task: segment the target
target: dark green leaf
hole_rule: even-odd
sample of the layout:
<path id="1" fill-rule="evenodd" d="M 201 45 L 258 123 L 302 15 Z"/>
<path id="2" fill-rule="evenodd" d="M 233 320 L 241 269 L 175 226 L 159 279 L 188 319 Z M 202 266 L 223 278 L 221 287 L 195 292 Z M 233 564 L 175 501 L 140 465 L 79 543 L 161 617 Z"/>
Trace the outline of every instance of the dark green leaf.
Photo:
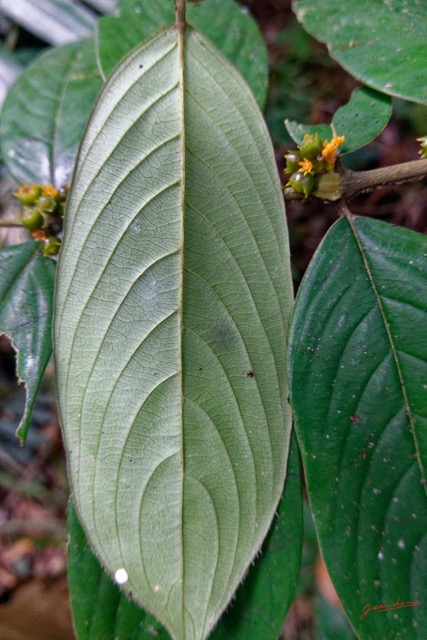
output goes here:
<path id="1" fill-rule="evenodd" d="M 260 554 L 237 592 L 236 597 L 229 609 L 220 620 L 211 636 L 211 640 L 277 640 L 296 586 L 300 564 L 302 537 L 302 510 L 299 454 L 296 439 L 292 438 L 287 476 L 284 494 L 270 532 L 265 540 Z M 70 501 L 67 526 L 70 537 L 68 552 L 68 572 L 73 618 L 78 640 L 138 640 L 165 639 L 169 637 L 156 620 L 128 600 L 102 569 L 90 549 Z"/>
<path id="2" fill-rule="evenodd" d="M 95 26 L 96 15 L 86 7 L 74 0 L 0 0 L 0 8 L 1 12 L 23 27 L 28 31 L 48 43 L 54 45 L 62 45 L 89 36 Z"/>
<path id="3" fill-rule="evenodd" d="M 268 81 L 268 56 L 264 41 L 255 22 L 247 11 L 232 0 L 205 0 L 198 4 L 187 3 L 187 22 L 207 36 L 229 59 L 240 71 L 252 90 L 261 108 L 265 105 Z M 121 58 L 143 40 L 159 29 L 169 25 L 175 21 L 174 4 L 169 0 L 122 0 L 119 4 L 119 17 L 103 17 L 98 24 L 98 41 L 100 65 L 106 78 Z"/>
<path id="4" fill-rule="evenodd" d="M 357 640 L 355 634 L 341 608 L 338 609 L 337 606 L 326 600 L 322 596 L 316 595 L 314 599 L 315 635 L 315 640 Z"/>
<path id="5" fill-rule="evenodd" d="M 313 135 L 317 132 L 323 140 L 331 140 L 333 136 L 333 131 L 331 126 L 326 124 L 312 125 L 306 125 L 295 121 L 285 120 L 285 125 L 288 132 L 292 139 L 299 145 L 302 143 L 305 134 Z"/>
<path id="6" fill-rule="evenodd" d="M 285 121 L 288 132 L 298 145 L 302 142 L 303 136 L 307 133 L 312 134 L 316 132 L 324 139 L 331 139 L 334 134 L 345 136 L 345 140 L 339 149 L 341 156 L 350 153 L 366 145 L 379 135 L 387 124 L 391 116 L 391 99 L 385 95 L 366 87 L 354 89 L 349 102 L 337 110 L 332 119 L 332 125 L 322 125 L 306 126 L 293 122 Z"/>
<path id="7" fill-rule="evenodd" d="M 363 640 L 423 640 L 427 633 L 427 536 L 427 505 L 425 479 L 427 455 L 427 237 L 371 219 L 356 218 L 350 223 L 346 218 L 338 221 L 323 240 L 302 283 L 295 309 L 291 337 L 291 393 L 311 504 L 322 553 L 339 596 L 353 625 Z M 422 605 L 370 613 L 360 620 L 365 605 L 391 605 L 399 600 L 403 602 L 418 602 Z"/>
<path id="8" fill-rule="evenodd" d="M 22 442 L 24 442 L 28 431 L 33 406 L 41 380 L 52 350 L 51 335 L 54 278 L 56 265 L 51 259 L 42 257 L 33 242 L 0 249 L 0 333 L 10 335 L 17 353 L 17 374 L 20 381 L 25 383 L 27 395 L 25 411 L 17 432 Z"/>
<path id="9" fill-rule="evenodd" d="M 2 155 L 10 172 L 18 182 L 51 184 L 59 188 L 69 181 L 73 166 L 78 145 L 88 117 L 102 83 L 96 65 L 93 40 L 91 39 L 51 50 L 42 55 L 24 71 L 10 90 L 3 106 L 0 130 Z"/>
<path id="10" fill-rule="evenodd" d="M 340 146 L 340 153 L 344 154 L 352 152 L 366 145 L 378 136 L 388 123 L 392 112 L 390 97 L 367 87 L 362 87 L 354 90 L 351 97 L 350 101 L 336 111 L 332 119 L 333 130 L 336 135 L 345 135 L 345 142 Z"/>
<path id="11" fill-rule="evenodd" d="M 427 103 L 427 13 L 425 0 L 392 0 L 388 1 L 376 0 L 294 0 L 293 7 L 298 19 L 313 36 L 327 45 L 331 56 L 353 75 L 365 84 L 382 92 L 417 102 Z"/>

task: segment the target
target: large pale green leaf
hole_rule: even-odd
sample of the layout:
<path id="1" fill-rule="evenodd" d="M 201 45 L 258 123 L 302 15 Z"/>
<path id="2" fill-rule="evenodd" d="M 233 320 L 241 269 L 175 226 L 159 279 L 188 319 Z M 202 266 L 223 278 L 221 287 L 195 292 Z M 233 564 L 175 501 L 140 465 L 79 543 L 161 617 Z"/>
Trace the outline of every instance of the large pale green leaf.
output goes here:
<path id="1" fill-rule="evenodd" d="M 250 86 L 261 108 L 265 105 L 268 82 L 268 53 L 262 36 L 255 22 L 248 12 L 233 0 L 205 0 L 197 4 L 187 3 L 187 22 L 206 35 L 239 70 Z M 121 0 L 117 17 L 107 17 L 100 20 L 97 27 L 98 52 L 100 66 L 106 78 L 114 67 L 129 51 L 154 32 L 174 22 L 174 6 L 172 0 Z"/>
<path id="2" fill-rule="evenodd" d="M 366 84 L 385 93 L 417 102 L 427 103 L 427 49 L 425 45 L 427 37 L 427 4 L 421 0 L 293 0 L 293 7 L 298 19 L 313 36 L 327 45 L 331 56 L 354 76 Z"/>
<path id="3" fill-rule="evenodd" d="M 300 567 L 303 529 L 302 509 L 300 455 L 294 434 L 290 447 L 285 489 L 270 531 L 262 546 L 261 551 L 228 609 L 209 638 L 214 640 L 277 640 L 287 612 L 295 593 Z"/>
<path id="4" fill-rule="evenodd" d="M 70 501 L 67 517 L 67 529 L 70 537 L 68 547 L 68 578 L 73 619 L 77 640 L 147 640 L 169 640 L 170 636 L 162 628 L 158 621 L 129 600 L 103 570 L 98 561 L 91 551 L 79 522 L 71 501 Z"/>
<path id="5" fill-rule="evenodd" d="M 322 553 L 339 596 L 352 623 L 363 640 L 421 640 L 427 636 L 427 533 L 426 463 L 427 456 L 427 237 L 371 219 L 356 218 L 351 223 L 343 218 L 330 230 L 318 250 L 302 283 L 295 309 L 291 337 L 291 394 L 311 504 Z M 371 611 L 361 619 L 363 608 L 368 605 L 389 605 L 390 611 Z M 418 602 L 419 606 L 398 607 L 401 603 Z"/>
<path id="6" fill-rule="evenodd" d="M 10 172 L 18 182 L 53 184 L 56 188 L 63 186 L 70 178 L 78 145 L 91 109 L 102 84 L 95 60 L 93 38 L 89 40 L 71 44 L 46 52 L 24 71 L 10 90 L 3 105 L 0 129 L 2 156 Z"/>
<path id="7" fill-rule="evenodd" d="M 249 571 L 229 609 L 222 617 L 210 638 L 214 640 L 277 640 L 282 625 L 296 586 L 300 564 L 302 537 L 302 509 L 299 454 L 295 438 L 291 445 L 285 490 L 272 527 L 263 545 L 259 556 Z M 102 569 L 90 549 L 73 507 L 70 502 L 67 525 L 70 538 L 68 549 L 68 575 L 74 623 L 78 640 L 135 640 L 168 639 L 169 635 L 161 627 L 157 621 L 127 599 Z"/>
<path id="8" fill-rule="evenodd" d="M 61 45 L 89 36 L 95 26 L 96 15 L 81 3 L 76 2 L 76 0 L 0 0 L 0 12 L 7 16 L 41 39 L 52 45 Z"/>
<path id="9" fill-rule="evenodd" d="M 305 134 L 313 134 L 317 131 L 323 139 L 331 140 L 333 135 L 345 136 L 345 140 L 339 148 L 340 155 L 348 154 L 366 145 L 379 135 L 389 121 L 391 114 L 391 98 L 367 87 L 359 87 L 354 90 L 348 103 L 339 108 L 333 116 L 331 125 L 305 125 L 292 121 L 285 120 L 286 127 L 290 135 L 297 144 L 301 144 Z"/>
<path id="10" fill-rule="evenodd" d="M 28 431 L 33 406 L 42 377 L 52 351 L 51 334 L 55 264 L 50 258 L 43 258 L 33 242 L 0 249 L 0 334 L 4 333 L 10 336 L 17 353 L 17 373 L 20 381 L 25 383 L 27 396 L 24 414 L 17 431 L 19 438 L 24 442 Z"/>
<path id="11" fill-rule="evenodd" d="M 100 98 L 83 140 L 70 194 L 57 288 L 55 342 L 59 400 L 75 504 L 89 540 L 110 575 L 125 567 L 128 577 L 124 589 L 160 619 L 175 639 L 205 639 L 234 592 L 266 534 L 283 488 L 290 425 L 286 379 L 286 344 L 292 293 L 283 200 L 271 146 L 263 119 L 247 85 L 224 57 L 202 36 L 188 28 L 185 43 L 173 27 L 135 49 L 113 73 Z"/>

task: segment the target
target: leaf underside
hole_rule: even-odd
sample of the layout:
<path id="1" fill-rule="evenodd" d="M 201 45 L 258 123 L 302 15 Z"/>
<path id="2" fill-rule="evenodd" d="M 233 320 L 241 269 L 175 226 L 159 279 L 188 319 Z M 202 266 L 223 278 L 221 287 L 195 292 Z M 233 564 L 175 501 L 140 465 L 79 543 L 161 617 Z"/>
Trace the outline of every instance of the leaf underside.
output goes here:
<path id="1" fill-rule="evenodd" d="M 427 634 L 426 589 L 427 545 L 427 507 L 425 475 L 427 456 L 427 237 L 371 219 L 355 218 L 351 224 L 346 218 L 338 221 L 323 240 L 301 286 L 294 312 L 290 354 L 291 394 L 311 504 L 323 556 L 342 603 L 354 627 L 364 640 L 383 640 L 394 638 L 421 640 Z M 364 606 L 395 604 L 400 599 L 401 603 L 418 602 L 422 605 L 370 613 L 360 620 Z"/>
<path id="2" fill-rule="evenodd" d="M 51 259 L 42 257 L 34 241 L 23 244 L 4 248 L 0 252 L 0 334 L 4 333 L 10 336 L 17 353 L 17 373 L 19 380 L 26 385 L 26 401 L 24 413 L 17 432 L 22 442 L 24 442 L 29 428 L 33 405 L 47 364 L 52 351 L 51 330 L 53 307 L 53 292 L 55 269 L 55 264 Z"/>
<path id="3" fill-rule="evenodd" d="M 286 343 L 292 294 L 283 201 L 267 131 L 255 102 L 242 78 L 206 39 L 188 28 L 184 46 L 174 27 L 143 44 L 121 63 L 106 85 L 93 114 L 80 150 L 71 191 L 57 286 L 55 344 L 59 400 L 74 499 L 80 519 L 96 554 L 112 576 L 121 567 L 129 573 L 125 590 L 164 624 L 174 639 L 205 639 L 230 599 L 267 532 L 283 487 L 290 426 L 286 379 Z"/>
<path id="4" fill-rule="evenodd" d="M 299 573 L 302 537 L 302 509 L 299 454 L 295 436 L 291 442 L 285 490 L 270 531 L 262 546 L 261 553 L 250 568 L 233 601 L 210 636 L 210 640 L 277 640 L 288 608 L 293 597 Z M 68 548 L 68 577 L 75 630 L 79 640 L 141 640 L 168 640 L 170 636 L 155 619 L 129 600 L 105 573 L 90 549 L 70 500 L 67 519 L 67 528 L 70 538 Z"/>
<path id="5" fill-rule="evenodd" d="M 239 70 L 251 89 L 260 107 L 264 108 L 267 95 L 268 79 L 268 52 L 263 38 L 255 21 L 248 12 L 233 0 L 204 0 L 200 3 L 187 3 L 186 12 L 186 22 L 205 35 L 232 63 Z M 118 16 L 105 17 L 98 21 L 96 35 L 99 65 L 104 77 L 108 77 L 115 65 L 128 53 L 143 40 L 159 29 L 170 25 L 175 19 L 174 7 L 171 0 L 122 0 L 118 7 Z"/>

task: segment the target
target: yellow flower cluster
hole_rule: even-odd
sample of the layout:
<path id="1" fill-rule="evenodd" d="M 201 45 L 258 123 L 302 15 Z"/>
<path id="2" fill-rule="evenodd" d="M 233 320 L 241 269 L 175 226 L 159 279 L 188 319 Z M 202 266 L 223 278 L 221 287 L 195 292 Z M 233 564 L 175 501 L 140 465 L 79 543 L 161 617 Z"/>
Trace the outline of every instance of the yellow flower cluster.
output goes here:
<path id="1" fill-rule="evenodd" d="M 312 134 L 305 134 L 303 140 L 296 150 L 292 150 L 285 155 L 286 165 L 285 172 L 291 174 L 291 176 L 287 184 L 294 191 L 302 194 L 306 197 L 316 189 L 318 176 L 327 172 L 332 172 L 335 167 L 338 155 L 338 148 L 344 141 L 346 137 L 336 135 L 330 140 L 323 140 L 318 133 Z"/>
<path id="2" fill-rule="evenodd" d="M 62 218 L 64 214 L 65 203 L 68 192 L 67 186 L 60 190 L 57 189 L 51 185 L 35 184 L 31 185 L 27 184 L 22 184 L 13 195 L 22 203 L 23 209 L 19 217 L 22 224 L 36 241 L 41 243 L 43 255 L 48 256 L 52 256 L 57 254 L 59 250 L 61 242 L 59 237 L 62 231 Z"/>

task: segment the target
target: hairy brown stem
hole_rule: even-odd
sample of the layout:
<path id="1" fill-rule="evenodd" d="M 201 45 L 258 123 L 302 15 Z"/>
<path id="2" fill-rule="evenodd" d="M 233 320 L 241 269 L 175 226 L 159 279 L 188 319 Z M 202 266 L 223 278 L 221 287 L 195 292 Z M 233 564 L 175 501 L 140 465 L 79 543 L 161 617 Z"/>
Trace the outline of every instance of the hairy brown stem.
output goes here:
<path id="1" fill-rule="evenodd" d="M 353 215 L 347 206 L 346 202 L 343 200 L 339 200 L 337 203 L 337 210 L 339 214 L 341 217 L 345 217 L 349 220 L 353 218 Z"/>
<path id="2" fill-rule="evenodd" d="M 5 219 L 4 220 L 0 220 L 0 227 L 16 227 L 23 228 L 23 225 L 19 222 L 15 220 L 11 220 Z"/>
<path id="3" fill-rule="evenodd" d="M 401 184 L 420 180 L 427 177 L 427 159 L 422 159 L 362 172 L 357 172 L 346 170 L 343 175 L 344 198 L 348 200 L 362 193 L 366 193 L 383 186 Z"/>
<path id="4" fill-rule="evenodd" d="M 176 22 L 177 26 L 180 31 L 183 32 L 185 28 L 186 23 L 185 18 L 185 0 L 175 0 Z"/>

